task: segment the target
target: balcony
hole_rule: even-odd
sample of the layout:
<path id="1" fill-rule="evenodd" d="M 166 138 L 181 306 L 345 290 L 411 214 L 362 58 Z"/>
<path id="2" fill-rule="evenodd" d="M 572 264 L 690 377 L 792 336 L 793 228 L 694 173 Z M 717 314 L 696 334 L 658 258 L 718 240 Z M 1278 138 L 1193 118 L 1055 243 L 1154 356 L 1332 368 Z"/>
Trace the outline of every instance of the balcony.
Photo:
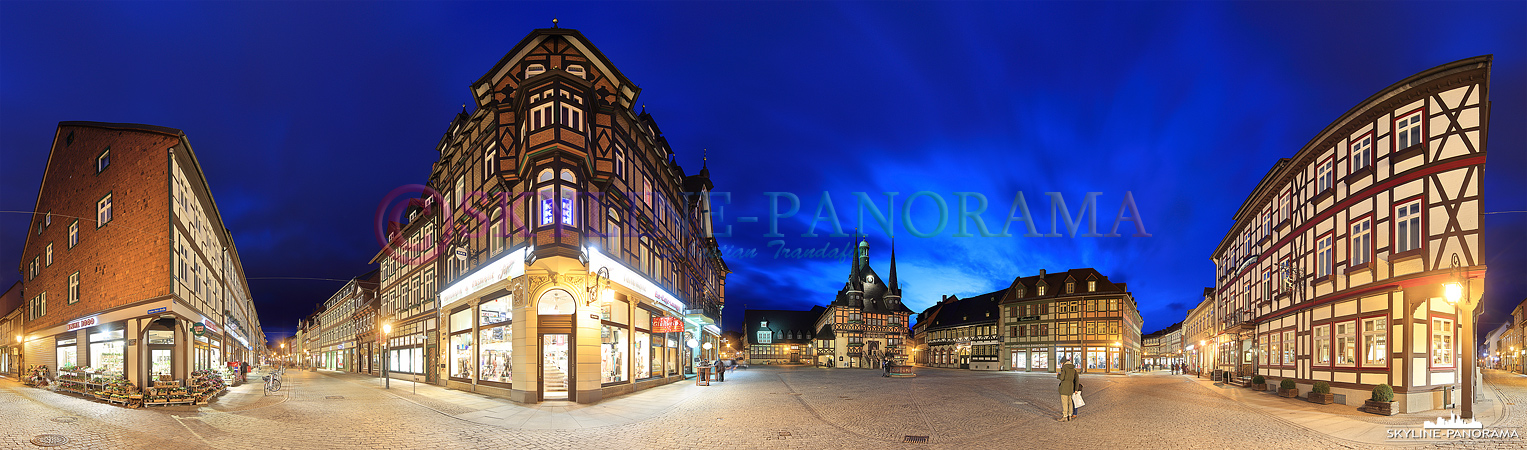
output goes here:
<path id="1" fill-rule="evenodd" d="M 697 308 L 692 308 L 684 310 L 685 316 L 701 316 L 710 324 L 719 325 L 721 320 L 720 305 L 710 301 L 702 301 Z"/>

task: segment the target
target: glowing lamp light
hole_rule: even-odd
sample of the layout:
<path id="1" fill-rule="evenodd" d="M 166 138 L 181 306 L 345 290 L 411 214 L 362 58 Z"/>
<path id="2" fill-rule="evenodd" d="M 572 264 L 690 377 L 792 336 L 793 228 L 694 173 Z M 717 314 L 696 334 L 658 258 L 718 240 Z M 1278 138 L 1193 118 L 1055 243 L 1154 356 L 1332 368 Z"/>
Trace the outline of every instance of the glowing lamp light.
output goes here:
<path id="1" fill-rule="evenodd" d="M 1447 300 L 1450 304 L 1456 304 L 1462 297 L 1462 287 L 1460 283 L 1452 282 L 1444 285 L 1445 288 L 1444 295 Z"/>
<path id="2" fill-rule="evenodd" d="M 705 342 L 702 347 L 704 350 L 708 350 L 712 349 L 713 345 L 709 342 Z"/>
<path id="3" fill-rule="evenodd" d="M 390 334 L 391 327 L 389 322 L 385 324 L 384 323 L 382 329 L 384 334 Z"/>
<path id="4" fill-rule="evenodd" d="M 613 303 L 614 297 L 614 290 L 610 289 L 603 289 L 600 296 L 600 301 L 605 304 Z"/>

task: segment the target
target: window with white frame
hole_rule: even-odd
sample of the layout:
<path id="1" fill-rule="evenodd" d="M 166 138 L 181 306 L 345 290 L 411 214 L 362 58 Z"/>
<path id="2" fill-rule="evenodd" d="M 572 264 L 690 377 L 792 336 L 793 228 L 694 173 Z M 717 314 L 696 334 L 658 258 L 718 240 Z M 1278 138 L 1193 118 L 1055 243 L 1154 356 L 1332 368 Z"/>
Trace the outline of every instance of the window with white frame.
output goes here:
<path id="1" fill-rule="evenodd" d="M 553 121 L 552 112 L 553 114 L 553 103 L 546 103 L 532 108 L 529 115 L 529 122 L 532 130 L 538 130 L 550 126 Z"/>
<path id="2" fill-rule="evenodd" d="M 489 149 L 486 153 L 484 160 L 484 174 L 485 178 L 489 178 L 496 172 L 497 166 L 497 159 L 496 146 Z"/>
<path id="3" fill-rule="evenodd" d="M 78 219 L 77 219 L 70 223 L 69 229 L 68 236 L 69 241 L 68 248 L 72 249 L 74 247 L 78 244 L 79 233 L 78 224 Z"/>
<path id="4" fill-rule="evenodd" d="M 623 147 L 618 144 L 613 147 L 613 172 L 618 177 L 623 177 L 625 170 L 625 153 Z"/>
<path id="5" fill-rule="evenodd" d="M 570 74 L 576 76 L 581 79 L 586 79 L 586 70 L 582 66 L 578 65 L 570 65 L 566 67 L 566 71 Z"/>
<path id="6" fill-rule="evenodd" d="M 29 310 L 29 320 L 36 320 L 46 315 L 46 292 L 42 292 L 32 298 Z"/>
<path id="7" fill-rule="evenodd" d="M 525 78 L 529 78 L 544 73 L 546 70 L 544 65 L 540 64 L 531 64 L 526 67 L 525 74 Z"/>
<path id="8" fill-rule="evenodd" d="M 1282 351 L 1282 365 L 1295 365 L 1295 334 L 1293 330 L 1282 331 L 1283 350 Z"/>
<path id="9" fill-rule="evenodd" d="M 1371 218 L 1365 218 L 1352 224 L 1350 238 L 1349 250 L 1350 254 L 1349 260 L 1352 265 L 1360 265 L 1368 263 L 1372 252 L 1371 229 Z"/>
<path id="10" fill-rule="evenodd" d="M 564 225 L 574 225 L 576 214 L 576 191 L 574 187 L 577 185 L 577 179 L 571 170 L 562 168 L 560 178 L 564 183 L 558 185 L 559 194 L 560 222 Z"/>
<path id="11" fill-rule="evenodd" d="M 1096 288 L 1096 281 L 1088 281 L 1088 292 L 1095 292 Z"/>
<path id="12" fill-rule="evenodd" d="M 96 164 L 96 172 L 99 173 L 105 170 L 110 165 L 111 159 L 109 146 L 97 157 Z"/>
<path id="13" fill-rule="evenodd" d="M 1386 366 L 1388 358 L 1386 343 L 1387 330 L 1385 317 L 1377 317 L 1362 320 L 1363 366 Z"/>
<path id="14" fill-rule="evenodd" d="M 574 95 L 567 91 L 558 90 L 564 100 L 557 105 L 559 111 L 560 119 L 559 123 L 565 127 L 580 131 L 585 131 L 583 107 L 583 98 Z"/>
<path id="15" fill-rule="evenodd" d="M 1327 235 L 1317 241 L 1317 278 L 1322 278 L 1330 275 L 1333 271 L 1334 266 L 1333 255 L 1333 235 Z"/>
<path id="16" fill-rule="evenodd" d="M 773 339 L 773 332 L 770 330 L 758 330 L 756 333 L 756 344 L 771 344 Z"/>
<path id="17" fill-rule="evenodd" d="M 1433 367 L 1452 367 L 1454 363 L 1454 323 L 1452 319 L 1446 318 L 1433 318 L 1431 330 L 1432 337 L 1431 352 Z"/>
<path id="18" fill-rule="evenodd" d="M 622 254 L 622 248 L 620 239 L 621 233 L 621 223 L 620 216 L 614 208 L 609 208 L 607 213 L 606 236 L 606 242 L 605 246 L 609 254 L 613 257 L 620 257 Z"/>
<path id="19" fill-rule="evenodd" d="M 44 266 L 47 267 L 51 266 L 53 259 L 53 245 L 50 241 L 45 248 L 45 259 Z"/>
<path id="20" fill-rule="evenodd" d="M 80 272 L 76 271 L 69 276 L 68 281 L 68 303 L 71 304 L 78 302 L 80 298 Z"/>
<path id="21" fill-rule="evenodd" d="M 1333 186 L 1334 174 L 1334 159 L 1329 159 L 1320 164 L 1317 170 L 1317 184 L 1316 193 L 1324 193 Z"/>
<path id="22" fill-rule="evenodd" d="M 1265 365 L 1269 365 L 1269 355 L 1275 354 L 1277 353 L 1278 343 L 1272 341 L 1278 338 L 1278 336 L 1275 332 L 1274 334 L 1263 334 L 1258 346 L 1257 350 L 1259 354 L 1260 364 Z"/>
<path id="23" fill-rule="evenodd" d="M 1280 197 L 1280 221 L 1286 221 L 1291 219 L 1291 205 L 1290 200 L 1291 194 L 1290 190 L 1285 190 Z"/>
<path id="24" fill-rule="evenodd" d="M 1071 294 L 1069 293 L 1074 293 L 1074 282 L 1068 281 L 1066 284 L 1066 293 Z"/>
<path id="25" fill-rule="evenodd" d="M 1372 162 L 1372 135 L 1370 134 L 1353 142 L 1350 149 L 1351 159 L 1350 163 L 1351 171 L 1356 171 L 1368 167 Z"/>
<path id="26" fill-rule="evenodd" d="M 1424 141 L 1422 129 L 1422 121 L 1423 111 L 1419 110 L 1410 114 L 1406 115 L 1395 121 L 1396 145 L 1396 150 L 1402 150 L 1421 143 Z"/>
<path id="27" fill-rule="evenodd" d="M 97 228 L 98 228 L 110 222 L 112 218 L 112 194 L 108 193 L 98 201 L 97 208 Z"/>
<path id="28" fill-rule="evenodd" d="M 1044 296 L 1046 292 L 1046 287 L 1048 287 L 1044 285 L 1040 285 L 1037 289 L 1037 295 L 1040 296 Z"/>
<path id="29" fill-rule="evenodd" d="M 1335 364 L 1338 366 L 1345 366 L 1350 367 L 1355 365 L 1357 356 L 1356 322 L 1349 321 L 1346 321 L 1335 324 L 1335 340 L 1336 344 L 1335 353 Z"/>
<path id="30" fill-rule="evenodd" d="M 1417 199 L 1400 205 L 1396 210 L 1395 217 L 1395 252 L 1400 253 L 1416 249 L 1421 247 L 1422 239 L 1421 200 Z"/>
<path id="31" fill-rule="evenodd" d="M 34 257 L 30 264 L 29 269 L 29 280 L 34 279 L 38 276 L 39 272 L 39 265 L 38 258 Z"/>
<path id="32" fill-rule="evenodd" d="M 1313 328 L 1314 353 L 1313 358 L 1315 365 L 1324 366 L 1329 366 L 1331 363 L 1331 329 L 1330 325 L 1321 325 Z"/>

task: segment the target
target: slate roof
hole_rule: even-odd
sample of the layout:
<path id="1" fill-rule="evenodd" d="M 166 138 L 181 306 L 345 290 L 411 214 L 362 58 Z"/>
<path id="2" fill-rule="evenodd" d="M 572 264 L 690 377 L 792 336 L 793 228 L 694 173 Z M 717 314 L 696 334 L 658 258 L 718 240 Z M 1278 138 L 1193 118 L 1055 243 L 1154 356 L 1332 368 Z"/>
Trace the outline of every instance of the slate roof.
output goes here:
<path id="1" fill-rule="evenodd" d="M 1000 319 L 999 304 L 1008 290 L 1004 289 L 963 299 L 955 298 L 929 308 L 925 313 L 936 308 L 940 309 L 932 315 L 928 330 L 944 329 L 976 324 L 995 323 Z"/>
<path id="2" fill-rule="evenodd" d="M 744 326 L 746 330 L 744 337 L 750 344 L 757 344 L 757 332 L 765 328 L 760 324 L 767 321 L 767 329 L 775 333 L 771 343 L 809 344 L 816 333 L 815 324 L 819 317 L 825 312 L 825 308 L 821 306 L 814 306 L 811 310 L 805 311 L 779 310 L 761 310 L 749 309 L 744 312 Z"/>

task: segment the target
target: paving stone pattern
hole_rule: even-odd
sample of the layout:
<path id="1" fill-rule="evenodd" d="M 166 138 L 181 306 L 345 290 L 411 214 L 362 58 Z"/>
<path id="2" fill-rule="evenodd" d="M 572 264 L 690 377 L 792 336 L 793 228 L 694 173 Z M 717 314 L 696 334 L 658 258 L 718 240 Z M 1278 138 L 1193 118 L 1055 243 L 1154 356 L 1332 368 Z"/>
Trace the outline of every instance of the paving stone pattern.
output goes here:
<path id="1" fill-rule="evenodd" d="M 57 434 L 69 439 L 63 449 L 602 449 L 1007 449 L 1012 448 L 1279 449 L 1397 448 L 1336 438 L 1280 418 L 1214 391 L 1214 386 L 1174 375 L 1120 376 L 1083 376 L 1087 404 L 1074 422 L 1057 422 L 1059 400 L 1053 375 L 918 368 L 917 378 L 884 378 L 872 370 L 834 370 L 799 367 L 767 367 L 735 372 L 706 388 L 681 382 L 587 405 L 556 403 L 528 406 L 471 393 L 421 384 L 415 392 L 406 380 L 384 391 L 375 378 L 347 374 L 289 371 L 279 395 L 263 396 L 258 382 L 241 385 L 214 404 L 192 410 L 132 410 L 0 380 L 0 449 L 32 449 L 38 435 Z M 1487 387 L 1506 402 L 1527 406 L 1527 377 L 1487 371 Z M 1353 406 L 1332 405 L 1311 413 L 1369 424 L 1408 424 L 1413 421 L 1352 413 Z M 1522 442 L 1420 443 L 1418 448 L 1527 448 Z M 1511 404 L 1490 426 L 1523 426 L 1527 414 Z M 927 443 L 906 442 L 908 436 L 927 436 Z M 76 417 L 72 423 L 52 420 L 61 417 Z"/>

